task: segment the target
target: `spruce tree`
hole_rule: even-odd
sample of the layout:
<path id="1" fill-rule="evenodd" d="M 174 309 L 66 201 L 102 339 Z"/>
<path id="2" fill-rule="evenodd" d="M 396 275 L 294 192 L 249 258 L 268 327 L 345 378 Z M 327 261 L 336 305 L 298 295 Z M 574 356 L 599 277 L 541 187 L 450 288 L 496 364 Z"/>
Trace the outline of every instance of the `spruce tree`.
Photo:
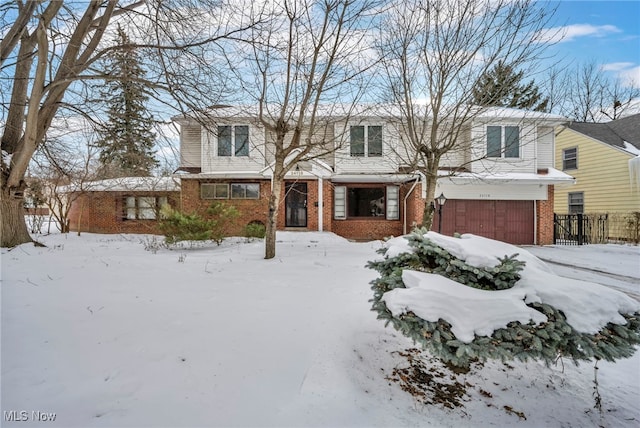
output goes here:
<path id="1" fill-rule="evenodd" d="M 516 254 L 502 258 L 499 264 L 491 268 L 473 266 L 458 258 L 428 238 L 423 228 L 406 237 L 411 250 L 389 256 L 385 247 L 378 252 L 387 257 L 368 263 L 368 267 L 377 271 L 381 276 L 371 282 L 373 292 L 372 309 L 383 320 L 443 361 L 458 367 L 468 367 L 472 362 L 494 359 L 506 362 L 512 360 L 539 360 L 551 365 L 560 357 L 569 358 L 576 362 L 597 359 L 611 361 L 632 356 L 640 342 L 640 312 L 621 314 L 626 320 L 626 324 L 609 323 L 596 334 L 589 334 L 576 331 L 568 322 L 563 312 L 543 302 L 531 302 L 526 305 L 546 315 L 547 321 L 539 324 L 512 321 L 504 328 L 496 329 L 491 336 L 477 336 L 469 343 L 462 342 L 454 335 L 448 322 L 442 318 L 435 322 L 424 320 L 411 311 L 395 316 L 387 307 L 384 298 L 385 294 L 397 288 L 406 288 L 402 276 L 404 269 L 441 275 L 466 286 L 489 291 L 505 290 L 513 287 L 520 278 L 525 262 L 518 259 Z"/>
<path id="2" fill-rule="evenodd" d="M 148 176 L 158 163 L 154 156 L 155 135 L 151 130 L 154 123 L 153 117 L 147 112 L 146 105 L 149 98 L 147 87 L 144 82 L 145 72 L 141 66 L 138 53 L 123 29 L 118 25 L 116 40 L 117 48 L 107 57 L 104 63 L 105 71 L 108 76 L 101 93 L 108 106 L 107 111 L 108 120 L 99 132 L 100 137 L 96 144 L 100 151 L 100 162 L 105 176 Z"/>
<path id="3" fill-rule="evenodd" d="M 524 77 L 524 71 L 516 72 L 512 66 L 499 61 L 494 68 L 486 72 L 479 80 L 478 84 L 473 88 L 472 93 L 474 104 L 482 106 L 491 106 L 506 107 L 543 112 L 547 110 L 547 106 L 549 101 L 548 97 L 544 98 L 535 84 L 533 80 L 526 84 L 521 83 Z"/>

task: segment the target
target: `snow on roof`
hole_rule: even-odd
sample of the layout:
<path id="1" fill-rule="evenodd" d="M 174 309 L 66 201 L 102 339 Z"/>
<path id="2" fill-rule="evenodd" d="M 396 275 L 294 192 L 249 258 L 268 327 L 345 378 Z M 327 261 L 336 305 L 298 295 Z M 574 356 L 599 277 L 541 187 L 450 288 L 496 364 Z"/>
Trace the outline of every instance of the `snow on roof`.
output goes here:
<path id="1" fill-rule="evenodd" d="M 475 183 L 480 182 L 488 184 L 515 183 L 529 183 L 546 184 L 575 183 L 575 178 L 565 173 L 554 168 L 547 168 L 545 173 L 525 173 L 521 172 L 503 173 L 497 173 L 483 172 L 479 173 L 465 172 L 460 172 L 452 175 L 450 171 L 439 171 L 440 180 L 449 180 L 452 184 Z"/>
<path id="2" fill-rule="evenodd" d="M 342 104 L 341 103 L 320 105 L 316 116 L 327 118 L 336 119 L 348 117 L 354 118 L 361 117 L 373 117 L 392 118 L 401 116 L 402 112 L 396 104 Z M 545 121 L 551 126 L 569 121 L 563 116 L 541 112 L 537 112 L 505 107 L 492 107 L 470 106 L 468 115 L 469 119 L 490 120 L 503 120 L 507 119 Z M 212 120 L 230 118 L 257 118 L 259 114 L 259 109 L 257 105 L 238 105 L 234 106 L 223 105 L 212 107 L 205 111 L 192 115 L 182 115 L 173 117 L 173 121 L 182 122 L 197 118 Z M 416 110 L 428 116 L 430 111 L 429 105 L 416 105 Z M 269 117 L 269 106 L 265 106 L 265 116 Z M 275 106 L 274 113 L 280 114 L 280 106 Z M 462 106 L 462 110 L 467 108 Z"/>
<path id="3" fill-rule="evenodd" d="M 623 325 L 627 322 L 621 314 L 640 311 L 640 303 L 623 293 L 595 283 L 558 276 L 541 260 L 524 249 L 502 242 L 470 234 L 463 234 L 460 238 L 450 237 L 429 231 L 425 236 L 455 256 L 471 265 L 479 267 L 492 267 L 497 265 L 501 257 L 518 254 L 518 259 L 526 262 L 519 281 L 512 289 L 497 291 L 477 290 L 450 280 L 439 275 L 404 270 L 402 278 L 407 288 L 397 288 L 387 293 L 382 297 L 390 311 L 396 316 L 410 311 L 429 322 L 443 319 L 451 324 L 453 332 L 461 342 L 470 343 L 476 336 L 490 336 L 495 330 L 506 327 L 509 322 L 514 321 L 539 323 L 546 321 L 546 316 L 525 305 L 531 303 L 545 303 L 563 312 L 568 323 L 578 332 L 595 334 L 609 323 Z M 384 257 L 394 257 L 399 254 L 414 251 L 403 236 L 386 241 L 387 252 Z"/>
<path id="4" fill-rule="evenodd" d="M 70 184 L 59 190 L 63 193 L 67 193 L 79 191 L 102 192 L 142 191 L 180 191 L 180 184 L 179 180 L 172 177 L 123 177 L 117 178 L 94 181 Z"/>

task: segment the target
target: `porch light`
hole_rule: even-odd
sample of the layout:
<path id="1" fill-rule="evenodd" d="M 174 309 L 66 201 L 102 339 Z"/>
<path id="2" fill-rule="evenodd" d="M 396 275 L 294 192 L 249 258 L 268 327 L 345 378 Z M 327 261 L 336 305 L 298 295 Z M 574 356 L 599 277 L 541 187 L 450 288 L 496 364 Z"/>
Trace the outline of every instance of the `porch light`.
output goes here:
<path id="1" fill-rule="evenodd" d="M 447 199 L 442 192 L 436 199 L 438 203 L 438 233 L 441 233 L 442 219 L 442 209 Z"/>

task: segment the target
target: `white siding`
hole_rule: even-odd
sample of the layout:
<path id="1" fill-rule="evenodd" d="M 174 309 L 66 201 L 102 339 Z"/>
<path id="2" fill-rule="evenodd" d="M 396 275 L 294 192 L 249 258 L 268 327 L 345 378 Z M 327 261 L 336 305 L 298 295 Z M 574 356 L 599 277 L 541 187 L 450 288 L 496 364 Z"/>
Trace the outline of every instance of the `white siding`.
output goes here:
<path id="1" fill-rule="evenodd" d="M 478 159 L 471 163 L 471 171 L 479 173 L 490 173 L 495 174 L 521 172 L 525 173 L 536 172 L 536 126 L 529 124 L 525 124 L 514 122 L 497 122 L 477 124 L 473 126 L 472 133 L 472 147 L 471 154 L 473 159 Z M 519 158 L 492 158 L 482 159 L 486 154 L 486 126 L 520 126 L 520 154 Z"/>
<path id="2" fill-rule="evenodd" d="M 256 172 L 262 169 L 265 165 L 264 145 L 265 134 L 264 129 L 253 124 L 249 124 L 249 156 L 217 156 L 217 136 L 215 131 L 206 131 L 202 133 L 202 173 L 209 173 L 225 171 L 249 171 Z M 228 123 L 231 125 L 246 125 L 249 123 Z"/>
<path id="3" fill-rule="evenodd" d="M 538 135 L 537 142 L 538 140 L 537 155 L 537 168 L 554 168 L 554 129 L 551 127 L 538 127 Z"/>
<path id="4" fill-rule="evenodd" d="M 180 132 L 180 167 L 201 167 L 201 128 L 199 124 L 193 125 L 188 125 L 182 124 Z"/>
<path id="5" fill-rule="evenodd" d="M 339 123 L 335 124 L 336 147 L 335 156 L 335 173 L 393 173 L 398 171 L 399 163 L 399 157 L 397 153 L 399 145 L 399 136 L 393 127 L 386 123 L 373 121 L 365 121 L 367 122 Z M 350 125 L 365 125 L 377 126 L 382 125 L 382 148 L 383 152 L 381 157 L 352 157 L 350 153 Z"/>
<path id="6" fill-rule="evenodd" d="M 439 180 L 436 190 L 436 195 L 443 193 L 449 199 L 486 200 L 547 200 L 547 186 L 535 184 L 511 184 L 507 183 L 495 184 L 458 184 L 448 183 L 443 180 Z"/>

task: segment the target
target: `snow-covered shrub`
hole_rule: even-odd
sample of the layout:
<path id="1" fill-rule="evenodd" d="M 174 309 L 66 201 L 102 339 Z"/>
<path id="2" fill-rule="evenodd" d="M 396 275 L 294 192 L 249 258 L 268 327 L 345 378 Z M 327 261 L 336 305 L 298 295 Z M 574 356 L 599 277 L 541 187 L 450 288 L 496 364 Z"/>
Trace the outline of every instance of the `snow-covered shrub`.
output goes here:
<path id="1" fill-rule="evenodd" d="M 508 244 L 472 235 L 455 238 L 418 230 L 411 235 L 390 239 L 380 251 L 384 258 L 369 263 L 368 267 L 378 271 L 381 276 L 371 283 L 374 294 L 372 308 L 380 318 L 446 362 L 459 366 L 467 366 L 475 360 L 500 359 L 504 361 L 536 359 L 551 363 L 559 357 L 567 357 L 577 361 L 598 358 L 611 361 L 631 356 L 640 342 L 640 304 L 626 295 L 600 285 L 557 276 L 539 259 L 522 249 Z"/>

